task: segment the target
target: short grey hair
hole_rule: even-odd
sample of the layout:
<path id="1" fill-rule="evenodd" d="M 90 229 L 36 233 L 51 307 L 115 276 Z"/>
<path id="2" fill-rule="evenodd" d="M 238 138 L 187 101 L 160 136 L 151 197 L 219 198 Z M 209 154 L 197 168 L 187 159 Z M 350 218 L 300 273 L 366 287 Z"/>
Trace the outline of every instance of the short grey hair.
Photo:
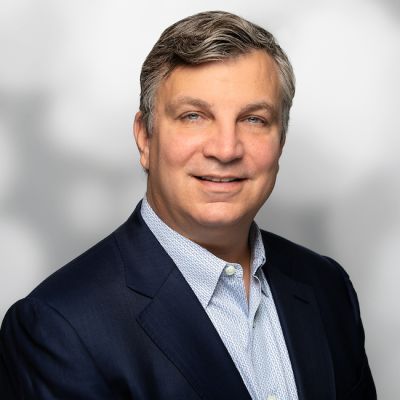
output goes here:
<path id="1" fill-rule="evenodd" d="M 148 55 L 143 64 L 140 77 L 141 92 L 140 97 L 140 109 L 147 132 L 151 135 L 153 128 L 153 113 L 156 93 L 161 83 L 177 66 L 186 65 L 195 65 L 232 58 L 245 54 L 257 49 L 263 50 L 273 58 L 277 64 L 281 88 L 281 127 L 282 141 L 285 137 L 288 127 L 290 110 L 295 92 L 295 79 L 293 70 L 288 58 L 277 42 L 273 35 L 261 27 L 238 16 L 227 12 L 219 11 L 210 11 L 196 14 L 183 19 L 173 24 L 164 31 Z"/>

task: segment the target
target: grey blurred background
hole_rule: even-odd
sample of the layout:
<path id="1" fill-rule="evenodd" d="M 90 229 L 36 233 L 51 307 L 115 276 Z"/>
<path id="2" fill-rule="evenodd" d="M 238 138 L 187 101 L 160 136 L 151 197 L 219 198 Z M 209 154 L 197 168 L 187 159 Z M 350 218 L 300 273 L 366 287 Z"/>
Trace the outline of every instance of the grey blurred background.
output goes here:
<path id="1" fill-rule="evenodd" d="M 400 46 L 400 1 L 388 0 L 317 1 L 311 0 L 182 1 L 154 2 L 69 0 L 1 0 L 0 29 L 0 320 L 12 303 L 25 295 L 45 277 L 105 236 L 126 219 L 145 191 L 145 180 L 131 133 L 132 118 L 138 107 L 140 65 L 164 28 L 181 17 L 209 9 L 221 9 L 237 13 L 265 27 L 274 33 L 293 62 L 298 82 L 288 139 L 275 192 L 257 218 L 261 226 L 338 260 L 350 274 L 359 296 L 367 339 L 366 345 L 381 400 L 399 399 L 398 372 L 400 368 L 399 252 L 400 232 L 399 132 Z"/>

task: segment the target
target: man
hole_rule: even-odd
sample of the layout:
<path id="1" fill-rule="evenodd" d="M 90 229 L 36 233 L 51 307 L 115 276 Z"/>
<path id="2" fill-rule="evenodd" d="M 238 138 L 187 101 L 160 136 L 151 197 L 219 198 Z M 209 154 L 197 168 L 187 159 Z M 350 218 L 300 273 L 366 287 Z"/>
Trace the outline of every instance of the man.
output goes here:
<path id="1" fill-rule="evenodd" d="M 234 15 L 223 12 L 206 12 L 189 17 L 169 27 L 162 35 L 146 59 L 142 68 L 140 110 L 135 116 L 134 131 L 142 165 L 148 174 L 147 194 L 128 221 L 101 242 L 47 279 L 26 298 L 13 306 L 6 316 L 1 333 L 2 383 L 9 399 L 224 399 L 291 400 L 376 399 L 376 393 L 364 349 L 364 337 L 356 295 L 346 273 L 336 262 L 258 228 L 253 219 L 273 189 L 285 140 L 294 89 L 294 77 L 289 61 L 270 33 Z"/>

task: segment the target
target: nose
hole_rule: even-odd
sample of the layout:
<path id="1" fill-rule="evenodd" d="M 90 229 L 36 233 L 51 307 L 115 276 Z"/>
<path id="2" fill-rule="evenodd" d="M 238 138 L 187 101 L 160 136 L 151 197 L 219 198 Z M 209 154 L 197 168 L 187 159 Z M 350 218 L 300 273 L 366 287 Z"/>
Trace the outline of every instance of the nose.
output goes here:
<path id="1" fill-rule="evenodd" d="M 227 122 L 218 124 L 207 136 L 203 149 L 204 156 L 208 158 L 213 158 L 224 164 L 239 160 L 243 157 L 244 151 L 243 143 L 238 134 L 236 124 Z"/>

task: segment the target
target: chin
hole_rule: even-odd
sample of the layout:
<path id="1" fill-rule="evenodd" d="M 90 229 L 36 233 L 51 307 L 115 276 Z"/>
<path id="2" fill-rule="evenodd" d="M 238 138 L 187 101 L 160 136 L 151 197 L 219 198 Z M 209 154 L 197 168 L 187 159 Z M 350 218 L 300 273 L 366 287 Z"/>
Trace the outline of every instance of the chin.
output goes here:
<path id="1" fill-rule="evenodd" d="M 248 218 L 245 213 L 241 212 L 230 207 L 219 207 L 214 203 L 205 209 L 201 210 L 194 215 L 192 215 L 193 219 L 200 225 L 204 227 L 221 228 L 226 227 L 233 226 Z"/>

